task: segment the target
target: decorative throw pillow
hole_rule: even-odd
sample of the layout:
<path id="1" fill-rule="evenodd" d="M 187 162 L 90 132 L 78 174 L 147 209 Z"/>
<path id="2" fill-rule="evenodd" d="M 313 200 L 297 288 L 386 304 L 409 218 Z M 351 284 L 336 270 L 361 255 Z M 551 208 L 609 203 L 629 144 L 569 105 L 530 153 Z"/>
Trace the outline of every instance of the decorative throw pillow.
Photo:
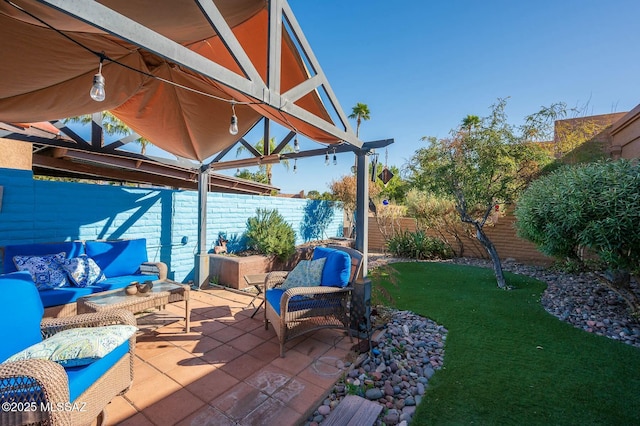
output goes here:
<path id="1" fill-rule="evenodd" d="M 325 258 L 315 260 L 301 260 L 296 266 L 287 276 L 280 289 L 286 290 L 295 287 L 303 287 L 320 286 L 323 268 L 326 260 Z"/>
<path id="2" fill-rule="evenodd" d="M 69 259 L 63 259 L 60 263 L 62 267 L 67 273 L 72 283 L 77 287 L 84 287 L 91 286 L 106 279 L 105 275 L 95 261 L 85 254 L 82 254 L 75 258 Z"/>
<path id="3" fill-rule="evenodd" d="M 65 271 L 60 265 L 66 255 L 65 251 L 60 253 L 38 256 L 14 256 L 13 260 L 16 266 L 17 270 L 30 272 L 38 290 L 46 290 L 59 287 L 69 286 L 69 282 Z"/>
<path id="4" fill-rule="evenodd" d="M 76 328 L 64 330 L 11 356 L 4 362 L 11 362 L 32 359 L 46 359 L 57 362 L 64 367 L 70 367 L 87 365 L 105 356 L 132 337 L 138 328 L 130 325 L 108 325 L 110 326 L 83 328 Z"/>

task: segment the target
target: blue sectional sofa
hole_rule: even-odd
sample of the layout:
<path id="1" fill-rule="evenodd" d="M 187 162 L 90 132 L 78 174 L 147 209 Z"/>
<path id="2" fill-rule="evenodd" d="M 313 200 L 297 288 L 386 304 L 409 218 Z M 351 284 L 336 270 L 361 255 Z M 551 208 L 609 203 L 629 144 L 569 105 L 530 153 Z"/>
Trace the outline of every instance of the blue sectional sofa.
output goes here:
<path id="1" fill-rule="evenodd" d="M 85 314 L 64 318 L 43 318 L 44 309 L 29 272 L 15 272 L 0 276 L 0 379 L 0 402 L 3 408 L 0 412 L 0 425 L 46 424 L 51 425 L 80 425 L 95 424 L 98 415 L 102 421 L 105 417 L 100 414 L 112 399 L 130 387 L 133 377 L 133 354 L 135 346 L 136 321 L 132 313 L 120 310 Z"/>
<path id="2" fill-rule="evenodd" d="M 51 286 L 38 282 L 39 294 L 45 309 L 44 317 L 61 317 L 73 315 L 77 313 L 75 302 L 78 298 L 99 292 L 123 288 L 133 281 L 140 281 L 160 279 L 167 279 L 167 266 L 161 262 L 148 262 L 146 239 L 133 239 L 131 240 L 103 241 L 74 241 L 50 243 L 38 243 L 15 245 L 8 245 L 4 247 L 4 274 L 18 271 L 17 257 L 34 256 L 59 255 L 65 259 L 91 258 L 105 277 L 95 284 L 84 286 L 74 285 L 72 280 L 62 286 L 55 285 Z M 49 276 L 44 272 L 44 278 L 40 276 L 35 280 L 46 281 Z"/>

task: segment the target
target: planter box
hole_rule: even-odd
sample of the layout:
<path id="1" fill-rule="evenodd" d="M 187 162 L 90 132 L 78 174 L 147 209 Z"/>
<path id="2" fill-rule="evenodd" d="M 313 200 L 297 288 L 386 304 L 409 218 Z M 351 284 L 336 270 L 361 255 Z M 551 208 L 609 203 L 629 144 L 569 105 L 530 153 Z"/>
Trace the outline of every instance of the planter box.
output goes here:
<path id="1" fill-rule="evenodd" d="M 273 270 L 273 262 L 271 258 L 262 255 L 240 256 L 234 256 L 209 254 L 209 276 L 213 278 L 215 283 L 237 289 L 243 289 L 247 287 L 244 275 L 264 273 Z"/>

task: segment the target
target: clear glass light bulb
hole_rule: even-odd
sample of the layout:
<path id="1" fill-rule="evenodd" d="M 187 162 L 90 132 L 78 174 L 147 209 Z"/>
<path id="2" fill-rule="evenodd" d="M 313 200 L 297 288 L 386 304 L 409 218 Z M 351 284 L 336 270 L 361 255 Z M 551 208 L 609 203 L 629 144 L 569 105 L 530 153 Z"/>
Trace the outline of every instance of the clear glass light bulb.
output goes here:
<path id="1" fill-rule="evenodd" d="M 293 170 L 294 174 L 297 173 L 297 162 L 298 161 L 294 162 Z"/>
<path id="2" fill-rule="evenodd" d="M 235 114 L 231 116 L 231 119 L 229 128 L 229 132 L 231 135 L 235 135 L 238 134 L 238 122 L 237 117 Z"/>
<path id="3" fill-rule="evenodd" d="M 336 165 L 338 164 L 337 160 L 337 156 L 334 152 L 333 157 L 333 164 Z"/>
<path id="4" fill-rule="evenodd" d="M 329 155 L 327 152 L 325 155 L 325 165 L 329 166 L 327 165 L 331 164 L 329 162 Z"/>
<path id="5" fill-rule="evenodd" d="M 298 142 L 297 135 L 296 138 L 294 140 L 294 145 L 293 149 L 295 153 L 299 153 L 300 151 L 300 147 Z"/>
<path id="6" fill-rule="evenodd" d="M 106 96 L 105 89 L 105 79 L 101 73 L 96 73 L 93 78 L 93 84 L 90 91 L 90 97 L 94 100 L 100 102 L 104 101 Z"/>

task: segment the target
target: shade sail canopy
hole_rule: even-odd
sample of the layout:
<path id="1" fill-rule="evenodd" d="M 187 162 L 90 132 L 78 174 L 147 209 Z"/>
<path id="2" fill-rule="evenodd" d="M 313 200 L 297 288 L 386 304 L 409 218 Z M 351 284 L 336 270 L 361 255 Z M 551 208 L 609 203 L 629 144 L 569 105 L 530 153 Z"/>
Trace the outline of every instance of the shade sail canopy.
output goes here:
<path id="1" fill-rule="evenodd" d="M 285 1 L 243 0 L 177 0 L 161 2 L 154 0 L 101 0 L 93 3 L 71 0 L 16 0 L 0 4 L 0 122 L 39 122 L 109 110 L 137 133 L 161 149 L 181 157 L 202 161 L 232 145 L 264 116 L 315 141 L 330 144 L 346 142 L 360 146 L 319 66 L 298 28 L 292 13 Z M 107 95 L 105 101 L 97 102 L 89 97 L 89 89 L 102 57 Z M 239 128 L 239 135 L 231 135 L 228 130 L 232 110 L 230 101 L 234 102 Z"/>

